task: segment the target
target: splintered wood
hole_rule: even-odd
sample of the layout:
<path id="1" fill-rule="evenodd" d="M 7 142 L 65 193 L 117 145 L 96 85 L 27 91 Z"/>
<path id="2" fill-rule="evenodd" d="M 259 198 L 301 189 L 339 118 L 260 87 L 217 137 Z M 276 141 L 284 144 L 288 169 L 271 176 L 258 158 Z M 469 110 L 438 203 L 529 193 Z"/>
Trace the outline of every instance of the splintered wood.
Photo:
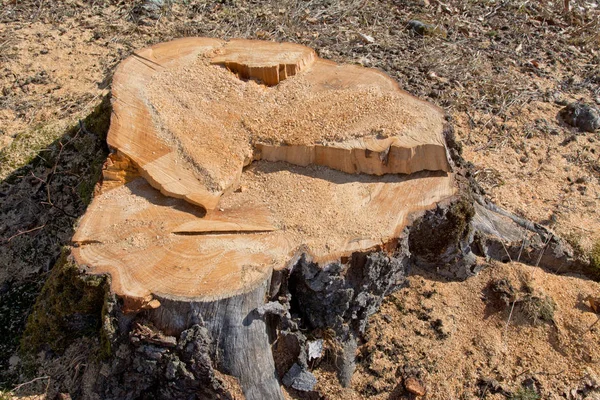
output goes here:
<path id="1" fill-rule="evenodd" d="M 252 290 L 301 253 L 320 263 L 332 262 L 358 251 L 389 249 L 413 218 L 453 196 L 456 189 L 443 138 L 444 120 L 441 110 L 400 90 L 393 80 L 379 71 L 348 65 L 340 65 L 317 58 L 313 50 L 299 45 L 241 40 L 226 42 L 214 39 L 188 38 L 143 49 L 122 63 L 113 79 L 113 115 L 107 142 L 116 151 L 108 165 L 107 183 L 91 204 L 76 233 L 74 256 L 93 273 L 111 273 L 114 292 L 137 303 L 139 307 L 153 306 L 152 297 L 208 300 L 225 298 Z M 119 165 L 128 170 L 119 173 Z"/>

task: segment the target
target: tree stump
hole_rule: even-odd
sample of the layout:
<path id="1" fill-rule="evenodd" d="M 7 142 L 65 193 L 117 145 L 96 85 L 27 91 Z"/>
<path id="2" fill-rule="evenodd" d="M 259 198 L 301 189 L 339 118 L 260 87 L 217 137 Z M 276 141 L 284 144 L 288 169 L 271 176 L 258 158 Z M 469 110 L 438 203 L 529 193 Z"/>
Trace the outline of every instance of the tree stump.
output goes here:
<path id="1" fill-rule="evenodd" d="M 195 325 L 205 326 L 214 343 L 213 362 L 218 370 L 238 378 L 247 399 L 283 399 L 279 379 L 292 365 L 273 361 L 272 343 L 285 332 L 297 332 L 290 310 L 313 329 L 333 329 L 340 341 L 340 379 L 347 384 L 352 372 L 355 339 L 387 293 L 402 284 L 409 260 L 460 266 L 459 278 L 472 273 L 473 257 L 469 246 L 473 241 L 472 221 L 475 211 L 466 180 L 457 175 L 446 144 L 450 132 L 443 111 L 400 90 L 396 82 L 379 71 L 352 65 L 340 65 L 318 58 L 313 50 L 296 44 L 255 41 L 186 38 L 140 50 L 121 64 L 113 78 L 113 112 L 108 139 L 112 152 L 105 166 L 103 182 L 74 235 L 73 259 L 89 274 L 110 274 L 112 291 L 122 300 L 123 326 L 132 316 L 143 312 L 164 334 L 177 335 Z M 279 322 L 273 322 L 268 313 L 279 314 Z M 485 215 L 476 221 L 485 226 Z M 295 370 L 306 369 L 303 361 Z"/>

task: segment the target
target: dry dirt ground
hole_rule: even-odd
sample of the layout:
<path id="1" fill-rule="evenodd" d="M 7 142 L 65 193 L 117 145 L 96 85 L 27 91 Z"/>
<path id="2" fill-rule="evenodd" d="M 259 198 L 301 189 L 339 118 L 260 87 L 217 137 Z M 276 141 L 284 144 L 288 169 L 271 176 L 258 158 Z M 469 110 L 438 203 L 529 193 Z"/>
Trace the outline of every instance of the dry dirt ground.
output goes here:
<path id="1" fill-rule="evenodd" d="M 84 211 L 107 148 L 101 145 L 105 122 L 86 117 L 106 98 L 115 66 L 137 48 L 183 36 L 239 37 L 298 42 L 315 48 L 322 58 L 380 68 L 398 80 L 403 89 L 446 108 L 465 147 L 464 157 L 473 164 L 473 175 L 497 204 L 517 214 L 551 227 L 587 254 L 600 238 L 600 135 L 580 132 L 557 117 L 563 105 L 578 100 L 600 105 L 600 5 L 597 0 L 572 0 L 569 13 L 563 11 L 563 2 L 519 0 L 401 0 L 397 1 L 333 0 L 294 1 L 104 0 L 0 0 L 0 369 L 4 386 L 14 385 L 20 378 L 15 354 L 26 317 L 46 275 L 71 237 L 73 224 Z M 488 398 L 600 398 L 592 392 L 600 386 L 600 323 L 589 329 L 596 319 L 584 299 L 589 295 L 600 296 L 600 285 L 580 276 L 570 276 L 516 264 L 490 264 L 480 275 L 465 282 L 445 282 L 417 270 L 410 278 L 410 286 L 393 294 L 373 321 L 360 351 L 358 369 L 348 390 L 338 386 L 328 360 L 315 367 L 321 399 L 404 398 L 402 375 L 417 375 L 426 387 L 429 399 Z M 436 25 L 422 37 L 406 26 L 413 19 Z"/>

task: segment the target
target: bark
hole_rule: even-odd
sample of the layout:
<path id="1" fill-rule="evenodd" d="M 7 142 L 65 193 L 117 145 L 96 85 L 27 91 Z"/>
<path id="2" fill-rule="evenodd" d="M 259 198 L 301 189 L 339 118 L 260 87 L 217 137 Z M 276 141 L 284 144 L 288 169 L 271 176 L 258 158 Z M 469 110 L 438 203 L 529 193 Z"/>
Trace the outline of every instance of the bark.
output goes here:
<path id="1" fill-rule="evenodd" d="M 238 377 L 247 399 L 284 399 L 276 375 L 268 335 L 267 324 L 258 314 L 256 310 L 264 304 L 270 282 L 267 280 L 253 291 L 244 294 L 210 302 L 196 302 L 172 300 L 160 298 L 161 307 L 148 312 L 148 317 L 155 325 L 167 333 L 178 334 L 192 325 L 203 325 L 214 344 L 213 355 L 216 367 L 224 373 Z"/>

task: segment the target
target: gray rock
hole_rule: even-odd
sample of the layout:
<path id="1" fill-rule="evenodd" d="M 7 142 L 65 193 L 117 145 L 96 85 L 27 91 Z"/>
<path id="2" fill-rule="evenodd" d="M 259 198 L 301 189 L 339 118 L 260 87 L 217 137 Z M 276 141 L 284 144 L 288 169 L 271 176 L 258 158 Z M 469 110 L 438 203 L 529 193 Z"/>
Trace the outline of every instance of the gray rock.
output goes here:
<path id="1" fill-rule="evenodd" d="M 170 1 L 168 0 L 146 0 L 143 5 L 143 6 L 146 10 L 150 12 L 154 12 L 159 11 L 166 6 L 169 5 Z"/>
<path id="2" fill-rule="evenodd" d="M 585 132 L 593 132 L 600 128 L 600 110 L 592 105 L 580 102 L 575 102 L 566 106 L 559 112 L 559 116 L 569 125 L 579 128 L 580 131 Z"/>
<path id="3" fill-rule="evenodd" d="M 445 38 L 448 36 L 446 30 L 439 26 L 428 24 L 418 20 L 410 20 L 407 24 L 407 28 L 413 32 L 421 36 L 437 36 Z"/>
<path id="4" fill-rule="evenodd" d="M 146 24 L 148 23 L 143 21 L 143 20 L 147 18 L 156 20 L 160 18 L 173 4 L 173 0 L 144 0 L 142 1 L 136 2 L 136 4 L 131 11 L 130 15 L 131 15 L 133 19 L 139 23 Z"/>
<path id="5" fill-rule="evenodd" d="M 282 381 L 285 386 L 293 388 L 300 391 L 312 391 L 317 383 L 317 379 L 311 372 L 306 370 L 296 363 L 290 369 L 284 377 Z"/>
<path id="6" fill-rule="evenodd" d="M 420 35 L 425 35 L 428 29 L 432 29 L 433 27 L 418 20 L 410 20 L 407 25 L 408 28 L 414 32 Z"/>

